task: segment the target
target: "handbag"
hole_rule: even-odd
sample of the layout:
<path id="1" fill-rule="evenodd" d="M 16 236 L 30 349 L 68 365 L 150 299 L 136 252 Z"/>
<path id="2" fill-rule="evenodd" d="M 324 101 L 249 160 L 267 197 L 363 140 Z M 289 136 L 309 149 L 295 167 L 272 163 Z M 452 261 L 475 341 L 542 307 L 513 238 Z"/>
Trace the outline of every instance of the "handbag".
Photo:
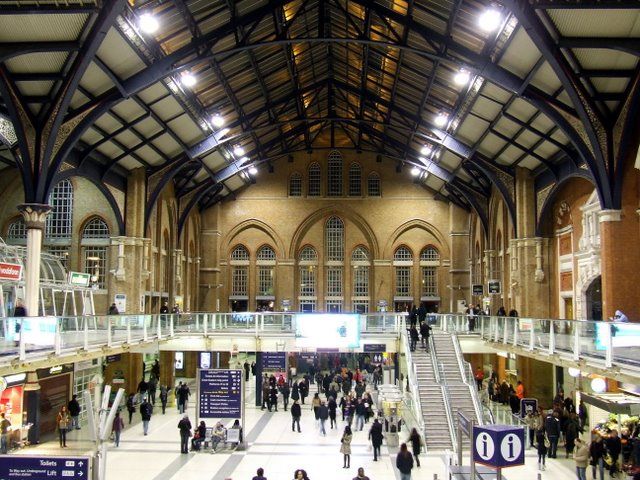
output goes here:
<path id="1" fill-rule="evenodd" d="M 609 466 L 611 466 L 613 463 L 613 459 L 610 453 L 606 453 L 603 458 L 604 462 Z"/>

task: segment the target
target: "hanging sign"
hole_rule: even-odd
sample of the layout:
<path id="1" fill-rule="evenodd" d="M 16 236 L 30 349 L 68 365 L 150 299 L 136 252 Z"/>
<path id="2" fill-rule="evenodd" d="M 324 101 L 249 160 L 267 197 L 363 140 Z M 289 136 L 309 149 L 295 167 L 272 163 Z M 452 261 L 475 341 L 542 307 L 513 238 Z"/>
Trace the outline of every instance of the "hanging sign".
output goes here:
<path id="1" fill-rule="evenodd" d="M 22 275 L 22 265 L 16 264 L 6 263 L 2 262 L 0 265 L 0 280 L 19 281 Z"/>
<path id="2" fill-rule="evenodd" d="M 75 272 L 69 271 L 68 283 L 73 286 L 84 287 L 89 286 L 91 274 L 79 272 Z"/>
<path id="3" fill-rule="evenodd" d="M 500 294 L 501 292 L 501 282 L 498 280 L 489 280 L 488 285 L 488 293 L 491 294 Z"/>

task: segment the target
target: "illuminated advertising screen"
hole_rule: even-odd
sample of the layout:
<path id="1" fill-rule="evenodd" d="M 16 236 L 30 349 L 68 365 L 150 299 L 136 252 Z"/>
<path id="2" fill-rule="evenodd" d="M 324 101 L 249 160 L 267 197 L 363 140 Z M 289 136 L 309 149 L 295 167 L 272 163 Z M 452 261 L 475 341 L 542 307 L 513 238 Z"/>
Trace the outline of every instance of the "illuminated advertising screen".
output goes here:
<path id="1" fill-rule="evenodd" d="M 612 323 L 603 321 L 596 323 L 596 350 L 605 350 L 611 336 L 612 347 L 637 347 L 640 343 L 640 325 L 628 323 Z"/>
<path id="2" fill-rule="evenodd" d="M 296 345 L 301 347 L 340 348 L 357 348 L 361 345 L 359 336 L 360 330 L 359 315 L 355 314 L 297 314 L 295 319 L 296 331 Z"/>

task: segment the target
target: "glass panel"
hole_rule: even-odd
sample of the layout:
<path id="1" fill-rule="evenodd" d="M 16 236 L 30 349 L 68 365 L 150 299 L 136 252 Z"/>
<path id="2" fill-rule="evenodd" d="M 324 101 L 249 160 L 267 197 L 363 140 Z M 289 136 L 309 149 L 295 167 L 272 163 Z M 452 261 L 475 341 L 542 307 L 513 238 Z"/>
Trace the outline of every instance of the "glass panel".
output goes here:
<path id="1" fill-rule="evenodd" d="M 337 217 L 332 217 L 327 221 L 325 233 L 326 251 L 326 260 L 331 261 L 344 261 L 344 225 L 341 219 Z"/>
<path id="2" fill-rule="evenodd" d="M 422 289 L 421 296 L 438 296 L 437 279 L 436 271 L 436 267 L 422 267 Z"/>
<path id="3" fill-rule="evenodd" d="M 302 196 L 302 177 L 299 173 L 295 173 L 290 177 L 289 190 L 289 196 L 298 197 Z"/>
<path id="4" fill-rule="evenodd" d="M 332 152 L 329 156 L 328 161 L 327 180 L 328 184 L 327 193 L 328 196 L 342 196 L 343 192 L 342 183 L 342 174 L 343 163 L 341 154 L 338 152 Z"/>
<path id="5" fill-rule="evenodd" d="M 396 273 L 396 283 L 395 296 L 402 297 L 411 297 L 411 267 L 395 267 Z"/>
<path id="6" fill-rule="evenodd" d="M 234 266 L 232 269 L 232 288 L 231 295 L 236 296 L 244 296 L 248 295 L 248 267 L 240 266 Z"/>
<path id="7" fill-rule="evenodd" d="M 343 295 L 343 267 L 327 267 L 327 279 L 326 296 L 330 297 L 341 296 Z"/>
<path id="8" fill-rule="evenodd" d="M 349 196 L 362 196 L 362 186 L 361 169 L 360 165 L 356 163 L 351 163 L 349 170 Z"/>
<path id="9" fill-rule="evenodd" d="M 378 175 L 374 173 L 369 175 L 367 183 L 368 195 L 373 197 L 377 197 L 381 196 L 380 179 Z"/>
<path id="10" fill-rule="evenodd" d="M 314 163 L 310 165 L 308 173 L 308 196 L 312 197 L 321 195 L 321 174 L 320 167 L 318 163 Z"/>
<path id="11" fill-rule="evenodd" d="M 99 289 L 103 289 L 106 288 L 106 276 L 107 254 L 107 247 L 99 246 L 83 246 L 84 256 L 84 272 L 89 274 L 93 277 L 91 279 L 93 284 L 97 284 Z"/>
<path id="12" fill-rule="evenodd" d="M 412 261 L 413 259 L 412 253 L 408 248 L 404 247 L 399 247 L 396 251 L 394 255 L 394 261 Z"/>
<path id="13" fill-rule="evenodd" d="M 273 281 L 274 269 L 273 267 L 258 266 L 258 290 L 257 295 L 264 296 L 270 296 L 274 295 Z"/>
<path id="14" fill-rule="evenodd" d="M 300 283 L 299 296 L 316 296 L 316 268 L 313 266 L 302 266 L 299 269 Z"/>
<path id="15" fill-rule="evenodd" d="M 249 261 L 249 254 L 247 250 L 244 246 L 240 245 L 233 250 L 231 256 L 231 260 L 244 261 Z"/>
<path id="16" fill-rule="evenodd" d="M 274 251 L 271 247 L 267 246 L 266 246 L 259 248 L 257 255 L 257 260 L 270 261 L 274 261 L 276 260 L 276 256 Z"/>
<path id="17" fill-rule="evenodd" d="M 352 295 L 355 297 L 369 297 L 369 267 L 365 266 L 355 266 L 352 271 L 353 283 Z"/>
<path id="18" fill-rule="evenodd" d="M 64 180 L 55 185 L 49 197 L 49 203 L 52 208 L 51 213 L 47 216 L 45 224 L 45 238 L 70 238 L 72 230 L 72 223 L 73 201 L 74 197 L 72 183 L 68 180 Z"/>

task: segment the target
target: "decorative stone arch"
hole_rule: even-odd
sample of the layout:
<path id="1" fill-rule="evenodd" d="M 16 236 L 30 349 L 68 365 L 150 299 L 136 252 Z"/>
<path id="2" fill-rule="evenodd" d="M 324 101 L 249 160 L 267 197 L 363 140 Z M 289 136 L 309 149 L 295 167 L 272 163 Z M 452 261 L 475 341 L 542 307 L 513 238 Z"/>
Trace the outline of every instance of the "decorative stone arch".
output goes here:
<path id="1" fill-rule="evenodd" d="M 435 237 L 441 246 L 434 245 L 441 254 L 441 259 L 450 258 L 449 246 L 443 234 L 434 226 L 428 222 L 420 219 L 413 219 L 401 225 L 391 234 L 383 252 L 384 258 L 392 258 L 396 248 L 393 247 L 401 236 L 408 231 L 415 228 L 421 229 L 426 231 Z"/>
<path id="2" fill-rule="evenodd" d="M 377 239 L 372 229 L 363 217 L 349 209 L 345 208 L 339 210 L 332 206 L 317 210 L 302 221 L 294 233 L 289 249 L 289 258 L 295 258 L 295 256 L 301 249 L 300 243 L 309 229 L 319 221 L 323 221 L 332 216 L 337 216 L 343 220 L 348 220 L 356 226 L 364 235 L 369 244 L 368 248 L 372 256 L 372 261 L 379 258 L 380 251 Z"/>
<path id="3" fill-rule="evenodd" d="M 232 250 L 231 245 L 235 246 L 234 239 L 241 233 L 249 229 L 254 228 L 266 234 L 272 241 L 272 246 L 276 253 L 276 257 L 280 259 L 285 258 L 285 254 L 286 250 L 283 241 L 273 228 L 264 222 L 256 219 L 250 219 L 244 221 L 237 225 L 227 234 L 223 240 L 222 245 L 227 248 L 221 254 L 221 258 L 228 258 Z"/>

